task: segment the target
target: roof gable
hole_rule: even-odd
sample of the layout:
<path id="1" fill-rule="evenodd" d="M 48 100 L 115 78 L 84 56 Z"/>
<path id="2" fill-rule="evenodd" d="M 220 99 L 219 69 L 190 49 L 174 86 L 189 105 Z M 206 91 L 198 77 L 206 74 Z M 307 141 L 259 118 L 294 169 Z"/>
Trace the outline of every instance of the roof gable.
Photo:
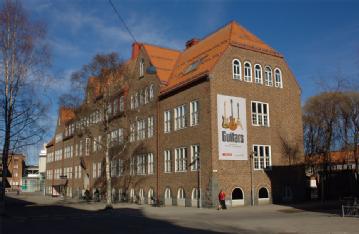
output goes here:
<path id="1" fill-rule="evenodd" d="M 161 82 L 165 85 L 161 88 L 160 92 L 165 93 L 176 88 L 189 83 L 207 74 L 212 70 L 226 50 L 230 45 L 237 46 L 247 49 L 280 57 L 283 56 L 253 34 L 234 21 L 233 21 L 228 24 L 202 39 L 202 40 L 181 52 L 176 50 L 169 49 L 147 44 L 143 44 L 143 47 L 148 55 L 151 63 L 156 69 L 156 73 Z"/>

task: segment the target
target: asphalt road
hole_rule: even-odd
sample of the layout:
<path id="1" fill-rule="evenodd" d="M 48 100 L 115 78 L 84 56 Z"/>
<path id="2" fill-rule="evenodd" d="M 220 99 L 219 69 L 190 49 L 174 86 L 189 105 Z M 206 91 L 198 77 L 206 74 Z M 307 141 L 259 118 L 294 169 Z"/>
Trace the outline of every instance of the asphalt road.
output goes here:
<path id="1" fill-rule="evenodd" d="M 3 234 L 29 233 L 64 234 L 77 233 L 95 234 L 116 233 L 229 233 L 285 233 L 289 234 L 300 233 L 331 233 L 336 234 L 359 233 L 359 218 L 343 218 L 338 215 L 338 210 L 332 207 L 326 209 L 309 206 L 296 207 L 271 205 L 265 206 L 236 208 L 220 211 L 213 209 L 205 209 L 170 207 L 157 208 L 127 204 L 117 204 L 113 210 L 103 210 L 104 204 L 100 203 L 79 203 L 75 201 L 64 201 L 39 195 L 10 195 L 7 200 L 6 216 L 0 219 L 1 230 Z"/>

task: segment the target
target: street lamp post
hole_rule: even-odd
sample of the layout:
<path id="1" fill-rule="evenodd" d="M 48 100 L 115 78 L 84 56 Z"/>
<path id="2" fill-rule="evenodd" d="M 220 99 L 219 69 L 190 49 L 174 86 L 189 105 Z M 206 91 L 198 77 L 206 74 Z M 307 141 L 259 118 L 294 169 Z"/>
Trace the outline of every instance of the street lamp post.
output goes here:
<path id="1" fill-rule="evenodd" d="M 253 164 L 252 166 L 253 162 L 253 153 L 252 151 L 249 155 L 250 159 L 250 175 L 251 179 L 250 177 L 251 191 L 251 206 L 254 206 L 254 198 L 253 183 Z"/>
<path id="2" fill-rule="evenodd" d="M 200 160 L 198 154 L 196 158 L 197 164 L 197 208 L 200 208 L 201 206 L 201 195 L 200 186 L 201 188 L 200 183 Z"/>

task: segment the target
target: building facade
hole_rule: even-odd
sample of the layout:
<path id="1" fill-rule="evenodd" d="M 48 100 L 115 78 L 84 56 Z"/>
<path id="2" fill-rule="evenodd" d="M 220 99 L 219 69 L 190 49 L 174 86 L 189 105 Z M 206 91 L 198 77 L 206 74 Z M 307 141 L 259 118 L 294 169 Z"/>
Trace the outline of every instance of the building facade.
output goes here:
<path id="1" fill-rule="evenodd" d="M 8 159 L 8 175 L 7 179 L 11 187 L 11 189 L 15 190 L 19 190 L 21 188 L 22 184 L 22 178 L 25 174 L 25 161 L 26 157 L 24 155 L 20 154 L 9 154 Z"/>
<path id="2" fill-rule="evenodd" d="M 70 196 L 79 196 L 86 190 L 102 189 L 107 165 L 112 178 L 113 196 L 116 200 L 135 200 L 142 203 L 151 203 L 156 197 L 166 205 L 191 206 L 212 206 L 217 203 L 218 193 L 221 189 L 227 194 L 226 199 L 228 204 L 233 206 L 288 201 L 301 198 L 304 192 L 301 186 L 304 179 L 304 171 L 298 165 L 304 160 L 300 96 L 302 91 L 282 55 L 234 21 L 202 39 L 193 39 L 187 42 L 184 50 L 180 51 L 142 43 L 133 43 L 131 59 L 126 63 L 126 73 L 118 76 L 116 85 L 103 78 L 89 78 L 86 99 L 79 109 L 60 108 L 55 136 L 47 145 L 46 189 L 48 194 L 57 195 L 61 193 Z M 297 148 L 298 156 L 294 164 L 283 150 L 283 143 Z M 112 91 L 105 106 L 106 111 L 101 114 L 99 103 L 103 100 L 105 87 Z M 106 152 L 110 155 L 111 163 L 105 164 Z M 105 119 L 107 124 L 105 129 L 100 127 Z"/>

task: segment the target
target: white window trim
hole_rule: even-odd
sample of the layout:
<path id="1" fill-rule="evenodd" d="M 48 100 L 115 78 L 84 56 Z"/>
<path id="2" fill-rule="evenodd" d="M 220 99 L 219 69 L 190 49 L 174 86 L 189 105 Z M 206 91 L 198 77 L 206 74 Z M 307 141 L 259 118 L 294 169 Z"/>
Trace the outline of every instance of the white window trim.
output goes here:
<path id="1" fill-rule="evenodd" d="M 244 81 L 247 82 L 252 82 L 252 80 L 253 72 L 251 63 L 249 61 L 245 61 L 244 64 Z M 249 66 L 249 70 L 250 74 L 248 77 L 246 74 L 246 67 L 247 63 Z"/>
<path id="2" fill-rule="evenodd" d="M 194 100 L 190 102 L 190 126 L 195 126 L 199 124 L 199 102 L 198 100 Z M 193 115 L 194 115 L 198 116 L 196 117 L 196 121 L 193 121 Z M 195 104 L 196 108 L 196 112 L 194 112 L 193 108 Z"/>
<path id="3" fill-rule="evenodd" d="M 251 101 L 251 107 L 250 105 L 251 115 L 251 120 L 252 126 L 265 127 L 270 127 L 270 114 L 269 103 L 267 103 L 259 101 Z M 259 104 L 257 103 L 259 103 L 263 105 L 264 104 L 268 105 L 267 106 L 267 122 L 268 124 L 266 125 L 262 125 L 264 124 L 260 125 L 258 123 L 258 113 L 257 116 L 257 124 L 253 124 L 253 118 L 252 120 L 253 116 L 252 118 L 253 113 L 252 108 L 253 103 Z M 263 113 L 262 115 L 262 123 L 264 123 L 263 118 L 264 120 Z M 257 105 L 256 108 L 257 109 L 258 109 Z"/>
<path id="4" fill-rule="evenodd" d="M 232 79 L 237 80 L 242 80 L 242 70 L 241 61 L 238 59 L 233 59 L 232 62 Z M 239 72 L 237 75 L 234 71 L 234 66 L 235 66 L 234 62 L 235 62 L 238 61 Z"/>
<path id="5" fill-rule="evenodd" d="M 172 171 L 172 167 L 171 152 L 170 150 L 165 150 L 164 153 L 164 173 L 171 173 Z M 166 164 L 169 162 L 169 165 Z"/>
<path id="6" fill-rule="evenodd" d="M 274 71 L 274 86 L 277 88 L 283 88 L 283 79 L 281 70 L 279 68 L 275 68 Z M 279 71 L 280 77 L 280 82 L 277 82 L 277 81 L 276 77 L 277 79 L 276 72 Z"/>
<path id="7" fill-rule="evenodd" d="M 273 85 L 273 71 L 271 67 L 269 66 L 265 66 L 264 73 L 264 82 L 266 86 L 272 87 Z M 271 76 L 271 80 L 267 80 L 267 68 L 269 68 Z"/>
<path id="8" fill-rule="evenodd" d="M 259 171 L 260 170 L 267 170 L 271 168 L 272 164 L 272 154 L 271 145 L 265 145 L 253 144 L 252 147 L 252 152 L 254 152 L 254 148 L 256 145 L 259 153 L 259 147 L 263 147 L 264 151 L 264 166 L 262 169 L 260 166 L 260 157 L 258 154 L 258 168 L 255 168 L 254 158 L 255 159 L 254 154 L 253 156 L 253 170 Z M 266 161 L 265 148 L 268 147 L 269 147 L 269 166 L 266 165 Z"/>
<path id="9" fill-rule="evenodd" d="M 255 64 L 254 67 L 254 82 L 257 84 L 263 84 L 263 70 L 261 65 L 259 64 Z M 260 70 L 260 75 L 261 75 L 260 79 L 257 79 L 256 72 L 256 66 L 259 66 Z M 259 82 L 256 81 L 259 80 Z"/>

